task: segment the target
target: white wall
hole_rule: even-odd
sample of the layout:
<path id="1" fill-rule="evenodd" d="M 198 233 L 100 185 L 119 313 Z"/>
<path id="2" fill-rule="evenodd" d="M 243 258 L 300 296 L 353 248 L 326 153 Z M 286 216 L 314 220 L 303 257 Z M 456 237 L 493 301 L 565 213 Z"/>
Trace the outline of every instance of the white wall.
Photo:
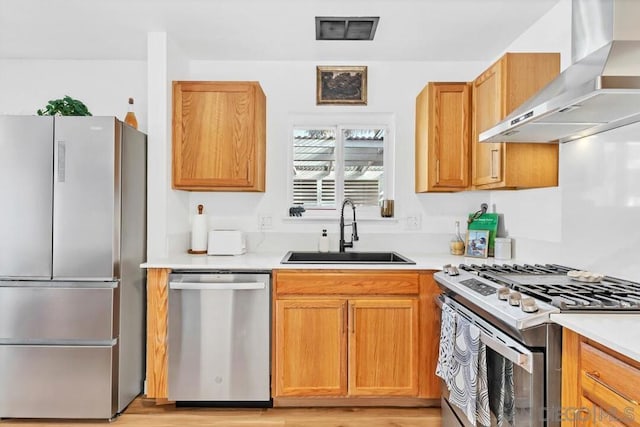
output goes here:
<path id="1" fill-rule="evenodd" d="M 634 280 L 640 279 L 640 189 L 640 123 L 581 140 L 560 145 L 560 172 L 558 188 L 497 192 L 491 192 L 491 202 L 497 211 L 504 214 L 506 231 L 515 239 L 515 251 L 519 259 L 535 261 L 561 263 Z M 553 50 L 562 52 L 563 68 L 569 65 L 571 56 L 570 41 L 571 0 L 563 0 L 507 50 Z"/>
<path id="2" fill-rule="evenodd" d="M 189 74 L 183 78 L 194 80 L 259 80 L 267 98 L 267 172 L 265 193 L 228 193 L 190 192 L 189 211 L 194 212 L 198 203 L 203 203 L 210 216 L 210 226 L 216 228 L 238 227 L 247 231 L 258 231 L 259 216 L 271 216 L 274 228 L 266 234 L 267 238 L 276 233 L 294 233 L 284 238 L 289 244 L 301 249 L 314 247 L 316 239 L 301 238 L 295 233 L 311 233 L 319 236 L 321 228 L 328 228 L 334 237 L 338 232 L 338 220 L 314 222 L 292 222 L 286 218 L 289 203 L 287 199 L 287 162 L 290 139 L 291 116 L 298 114 L 342 114 L 346 117 L 352 113 L 389 113 L 395 120 L 395 213 L 397 223 L 361 222 L 359 228 L 361 238 L 359 248 L 369 248 L 380 243 L 406 248 L 410 239 L 415 239 L 419 248 L 432 241 L 430 234 L 443 234 L 448 237 L 453 230 L 455 220 L 464 220 L 467 213 L 478 209 L 481 202 L 489 202 L 489 193 L 474 193 L 417 195 L 414 191 L 414 146 L 415 98 L 428 81 L 467 81 L 472 79 L 486 67 L 486 63 L 468 62 L 431 63 L 427 62 L 378 62 L 351 64 L 368 66 L 368 106 L 316 106 L 316 65 L 348 65 L 343 63 L 320 64 L 313 62 L 247 62 L 191 61 Z M 406 216 L 419 216 L 421 225 L 419 230 L 407 230 Z M 448 250 L 441 239 L 434 243 L 432 250 Z M 283 234 L 276 237 L 282 244 Z M 371 234 L 382 234 L 378 238 Z"/>
<path id="3" fill-rule="evenodd" d="M 140 130 L 146 133 L 147 125 L 147 70 L 145 61 L 44 60 L 0 60 L 0 114 L 35 115 L 37 110 L 45 107 L 49 100 L 62 98 L 68 95 L 85 103 L 93 115 L 102 116 L 116 116 L 122 120 L 126 114 L 128 106 L 128 98 L 133 97 L 135 101 L 135 110 Z"/>

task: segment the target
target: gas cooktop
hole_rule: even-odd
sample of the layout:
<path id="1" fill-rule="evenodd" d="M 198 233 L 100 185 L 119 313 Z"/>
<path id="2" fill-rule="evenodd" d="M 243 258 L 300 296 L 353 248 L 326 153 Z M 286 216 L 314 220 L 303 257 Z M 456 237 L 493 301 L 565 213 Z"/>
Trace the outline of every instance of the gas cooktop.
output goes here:
<path id="1" fill-rule="evenodd" d="M 457 267 L 448 265 L 434 275 L 436 281 L 446 294 L 476 311 L 480 311 L 490 315 L 497 322 L 507 325 L 510 329 L 519 331 L 548 322 L 550 314 L 569 311 L 589 311 L 626 313 L 631 312 L 640 312 L 640 284 L 604 275 L 599 283 L 586 283 L 574 280 L 566 274 L 574 268 L 554 264 L 490 265 L 466 265 L 462 264 Z"/>
<path id="2" fill-rule="evenodd" d="M 627 311 L 640 311 L 640 284 L 626 280 L 605 276 L 598 283 L 585 283 L 569 277 L 567 273 L 576 269 L 554 264 L 517 265 L 460 265 L 459 269 L 469 272 L 488 279 L 509 289 L 545 302 L 562 310 L 588 310 Z"/>

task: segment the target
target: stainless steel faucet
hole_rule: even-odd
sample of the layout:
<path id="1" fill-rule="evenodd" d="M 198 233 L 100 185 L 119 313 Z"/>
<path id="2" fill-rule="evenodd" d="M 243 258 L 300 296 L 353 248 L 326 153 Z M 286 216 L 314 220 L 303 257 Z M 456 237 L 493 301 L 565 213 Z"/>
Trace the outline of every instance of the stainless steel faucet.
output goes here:
<path id="1" fill-rule="evenodd" d="M 353 241 L 358 241 L 359 239 L 357 231 L 356 214 L 356 207 L 352 200 L 348 198 L 345 198 L 342 204 L 340 220 L 340 231 L 339 252 L 345 252 L 345 248 L 353 248 Z M 351 204 L 353 213 L 353 218 L 351 224 L 344 224 L 344 209 L 347 204 Z M 352 226 L 351 241 L 347 242 L 345 240 L 344 234 L 344 230 L 345 226 Z"/>

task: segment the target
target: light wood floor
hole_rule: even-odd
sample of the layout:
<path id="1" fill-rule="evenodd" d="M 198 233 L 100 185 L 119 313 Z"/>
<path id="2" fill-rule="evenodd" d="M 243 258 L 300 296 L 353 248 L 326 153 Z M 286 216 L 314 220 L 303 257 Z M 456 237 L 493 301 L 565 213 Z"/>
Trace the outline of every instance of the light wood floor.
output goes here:
<path id="1" fill-rule="evenodd" d="M 202 426 L 207 427 L 334 427 L 441 427 L 440 408 L 290 408 L 244 409 L 182 408 L 176 408 L 173 404 L 157 405 L 151 400 L 138 398 L 118 417 L 110 423 L 106 421 L 98 421 L 92 422 L 82 421 L 0 420 L 0 425 L 5 426 L 14 425 L 20 427 L 62 426 L 81 427 L 112 426 L 117 427 L 137 426 L 174 427 Z"/>

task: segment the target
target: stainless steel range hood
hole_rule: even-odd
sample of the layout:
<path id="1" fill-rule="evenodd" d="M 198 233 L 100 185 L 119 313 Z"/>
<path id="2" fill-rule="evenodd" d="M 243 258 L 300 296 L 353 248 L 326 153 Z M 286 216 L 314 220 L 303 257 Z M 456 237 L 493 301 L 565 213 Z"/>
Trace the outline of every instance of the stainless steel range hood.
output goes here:
<path id="1" fill-rule="evenodd" d="M 566 142 L 640 121 L 640 26 L 637 21 L 640 16 L 640 0 L 572 0 L 572 65 L 545 87 L 497 125 L 481 133 L 479 137 L 480 142 Z"/>

